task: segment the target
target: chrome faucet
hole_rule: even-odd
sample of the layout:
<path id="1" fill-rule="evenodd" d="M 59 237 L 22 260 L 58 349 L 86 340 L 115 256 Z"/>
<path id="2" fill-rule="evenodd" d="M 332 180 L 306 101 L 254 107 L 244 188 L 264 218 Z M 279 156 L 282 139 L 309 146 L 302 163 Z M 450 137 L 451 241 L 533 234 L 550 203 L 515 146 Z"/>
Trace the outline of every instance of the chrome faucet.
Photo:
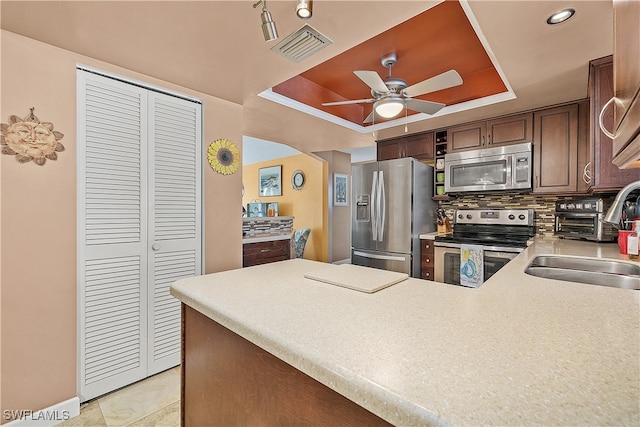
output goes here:
<path id="1" fill-rule="evenodd" d="M 604 218 L 603 217 L 603 222 L 609 223 L 614 225 L 619 229 L 621 220 L 622 212 L 625 207 L 625 201 L 628 196 L 632 191 L 640 189 L 640 181 L 636 181 L 629 184 L 622 189 L 617 195 L 613 203 L 607 212 Z"/>

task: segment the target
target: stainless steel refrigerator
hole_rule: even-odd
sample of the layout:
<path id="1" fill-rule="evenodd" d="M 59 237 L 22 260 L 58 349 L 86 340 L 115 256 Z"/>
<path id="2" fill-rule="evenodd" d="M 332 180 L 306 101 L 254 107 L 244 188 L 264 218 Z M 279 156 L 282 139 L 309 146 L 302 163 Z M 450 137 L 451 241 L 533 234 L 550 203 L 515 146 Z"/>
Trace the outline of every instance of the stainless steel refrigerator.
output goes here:
<path id="1" fill-rule="evenodd" d="M 352 165 L 352 245 L 351 262 L 354 264 L 407 273 L 413 277 L 420 277 L 420 234 L 436 231 L 435 211 L 438 207 L 436 202 L 432 200 L 433 192 L 433 168 L 412 158 L 404 158 L 356 165 Z"/>

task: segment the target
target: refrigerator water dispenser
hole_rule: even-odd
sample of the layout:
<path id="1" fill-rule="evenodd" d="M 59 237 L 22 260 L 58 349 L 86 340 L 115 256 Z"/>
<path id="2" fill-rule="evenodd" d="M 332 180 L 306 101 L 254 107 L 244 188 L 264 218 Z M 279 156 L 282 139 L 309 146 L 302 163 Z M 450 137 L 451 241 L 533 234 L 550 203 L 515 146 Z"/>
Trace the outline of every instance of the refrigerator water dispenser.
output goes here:
<path id="1" fill-rule="evenodd" d="M 366 194 L 358 195 L 356 199 L 356 221 L 360 221 L 369 222 L 370 220 L 370 212 L 369 199 L 370 195 Z"/>

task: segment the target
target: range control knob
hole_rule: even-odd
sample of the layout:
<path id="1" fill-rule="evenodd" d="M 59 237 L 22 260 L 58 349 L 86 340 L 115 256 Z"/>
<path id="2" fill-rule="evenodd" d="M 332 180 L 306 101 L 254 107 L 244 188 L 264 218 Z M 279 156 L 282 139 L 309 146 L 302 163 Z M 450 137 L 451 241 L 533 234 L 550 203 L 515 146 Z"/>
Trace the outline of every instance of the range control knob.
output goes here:
<path id="1" fill-rule="evenodd" d="M 469 221 L 470 220 L 472 219 L 472 215 L 471 214 L 467 214 L 466 217 Z"/>
<path id="2" fill-rule="evenodd" d="M 463 215 L 462 214 L 458 214 L 458 218 L 461 219 L 463 219 Z"/>
<path id="3" fill-rule="evenodd" d="M 515 215 L 513 214 L 509 214 L 508 218 L 509 220 L 513 220 L 515 219 Z"/>
<path id="4" fill-rule="evenodd" d="M 520 214 L 518 218 L 521 220 L 525 220 L 526 216 L 524 214 Z"/>

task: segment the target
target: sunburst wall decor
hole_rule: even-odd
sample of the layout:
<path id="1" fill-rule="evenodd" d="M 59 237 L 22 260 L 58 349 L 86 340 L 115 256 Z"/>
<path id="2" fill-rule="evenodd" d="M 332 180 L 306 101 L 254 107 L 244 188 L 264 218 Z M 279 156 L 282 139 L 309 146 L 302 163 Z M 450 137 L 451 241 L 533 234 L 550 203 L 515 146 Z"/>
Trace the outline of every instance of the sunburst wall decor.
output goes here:
<path id="1" fill-rule="evenodd" d="M 4 123 L 0 123 L 0 144 L 3 154 L 11 155 L 15 155 L 18 162 L 25 163 L 32 161 L 38 165 L 44 165 L 47 159 L 52 160 L 57 160 L 57 152 L 64 151 L 64 147 L 59 141 L 64 135 L 60 132 L 54 130 L 54 125 L 49 122 L 41 122 L 34 114 L 34 108 L 32 107 L 29 114 L 23 119 L 15 115 L 11 115 L 8 124 Z"/>
<path id="2" fill-rule="evenodd" d="M 216 140 L 208 146 L 207 157 L 212 169 L 218 173 L 225 175 L 229 175 L 234 173 L 238 170 L 240 163 L 240 157 L 239 152 L 235 144 L 229 140 L 221 138 Z"/>

